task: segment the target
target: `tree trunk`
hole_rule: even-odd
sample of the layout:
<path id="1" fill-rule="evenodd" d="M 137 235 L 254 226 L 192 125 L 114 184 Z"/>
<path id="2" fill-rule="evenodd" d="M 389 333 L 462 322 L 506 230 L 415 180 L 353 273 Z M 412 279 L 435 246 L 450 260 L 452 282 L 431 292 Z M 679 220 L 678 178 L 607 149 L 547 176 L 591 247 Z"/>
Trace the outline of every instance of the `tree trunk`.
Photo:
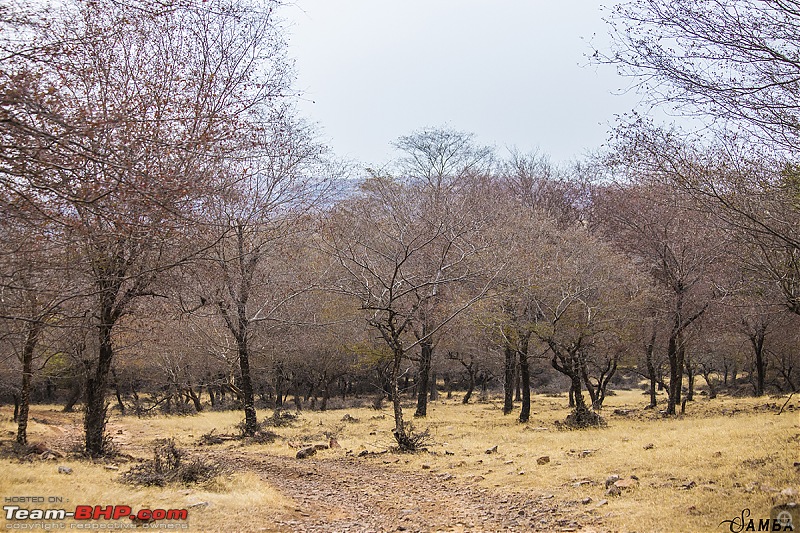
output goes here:
<path id="1" fill-rule="evenodd" d="M 282 362 L 277 362 L 274 364 L 275 378 L 276 404 L 276 408 L 281 408 L 283 405 L 284 381 L 284 373 L 283 366 Z"/>
<path id="2" fill-rule="evenodd" d="M 84 419 L 85 441 L 85 450 L 92 457 L 102 456 L 106 451 L 105 430 L 107 410 L 105 399 L 111 365 L 113 358 L 112 331 L 113 323 L 107 318 L 98 326 L 99 332 L 99 356 L 94 370 L 87 368 L 85 392 L 85 414 Z"/>
<path id="3" fill-rule="evenodd" d="M 755 396 L 759 397 L 764 395 L 766 368 L 766 362 L 764 358 L 764 351 L 763 349 L 766 335 L 765 330 L 767 328 L 760 327 L 756 329 L 754 334 L 749 335 L 750 340 L 755 354 L 755 363 L 756 379 L 754 383 Z"/>
<path id="4" fill-rule="evenodd" d="M 581 378 L 579 373 L 577 369 L 572 372 L 570 376 L 574 398 L 575 403 L 574 407 L 576 411 L 584 411 L 588 410 L 582 393 Z"/>
<path id="5" fill-rule="evenodd" d="M 400 371 L 403 355 L 401 351 L 395 350 L 392 368 L 391 379 L 393 411 L 395 423 L 394 436 L 400 445 L 406 438 L 399 387 Z"/>
<path id="6" fill-rule="evenodd" d="M 586 363 L 584 358 L 580 358 L 583 360 L 580 366 L 580 371 L 582 380 L 585 387 L 590 397 L 590 401 L 594 409 L 598 405 L 602 403 L 599 399 L 599 385 L 596 390 L 589 377 Z"/>
<path id="7" fill-rule="evenodd" d="M 72 380 L 71 384 L 70 393 L 69 397 L 68 397 L 62 412 L 72 412 L 73 408 L 80 398 L 83 392 L 81 381 L 79 376 L 75 376 Z"/>
<path id="8" fill-rule="evenodd" d="M 466 392 L 462 400 L 462 404 L 468 404 L 474 389 L 475 383 L 475 372 L 472 368 L 468 368 L 468 387 Z"/>
<path id="9" fill-rule="evenodd" d="M 693 401 L 695 380 L 695 376 L 696 374 L 692 365 L 691 361 L 684 354 L 684 361 L 687 379 L 688 386 L 686 398 L 687 401 Z"/>
<path id="10" fill-rule="evenodd" d="M 647 408 L 649 409 L 653 409 L 657 407 L 656 389 L 657 381 L 656 369 L 654 361 L 655 343 L 656 343 L 657 331 L 656 327 L 654 325 L 650 340 L 646 347 L 645 360 L 649 382 L 649 390 L 650 402 Z"/>
<path id="11" fill-rule="evenodd" d="M 121 415 L 125 415 L 125 407 L 123 402 L 121 396 L 119 385 L 119 381 L 116 373 L 115 368 L 112 367 L 111 372 L 114 382 L 114 386 L 115 396 L 117 400 Z"/>
<path id="12" fill-rule="evenodd" d="M 437 401 L 438 399 L 437 376 L 436 371 L 431 371 L 429 382 L 429 401 Z"/>
<path id="13" fill-rule="evenodd" d="M 322 391 L 322 396 L 320 406 L 320 411 L 326 411 L 328 402 L 330 398 L 330 391 L 332 383 L 324 382 L 324 387 Z"/>
<path id="14" fill-rule="evenodd" d="M 241 394 L 241 399 L 245 416 L 245 427 L 244 434 L 247 436 L 252 436 L 256 434 L 258 427 L 254 393 L 252 382 L 249 355 L 249 349 L 246 337 L 242 334 L 238 342 L 238 352 L 241 377 L 241 382 L 240 386 Z M 247 331 L 246 327 L 239 331 Z"/>
<path id="15" fill-rule="evenodd" d="M 520 351 L 519 355 L 520 361 L 519 363 L 522 398 L 522 402 L 519 420 L 522 424 L 529 420 L 531 407 L 530 374 L 529 361 L 527 351 L 527 341 L 525 341 L 523 350 Z"/>
<path id="16" fill-rule="evenodd" d="M 522 423 L 528 422 L 530 416 L 531 403 L 530 390 L 530 368 L 529 364 L 528 351 L 530 335 L 521 335 L 519 343 L 519 379 L 522 396 L 521 400 L 522 402 L 519 420 Z"/>
<path id="17" fill-rule="evenodd" d="M 16 440 L 19 444 L 27 444 L 27 427 L 29 414 L 30 402 L 31 383 L 33 375 L 33 357 L 41 326 L 38 322 L 32 322 L 28 325 L 26 338 L 22 354 L 22 378 L 21 389 L 18 402 L 19 408 L 15 410 L 16 417 L 15 418 L 18 424 Z"/>
<path id="18" fill-rule="evenodd" d="M 199 413 L 203 410 L 203 407 L 199 395 L 195 392 L 191 386 L 187 386 L 187 394 L 190 398 L 193 403 L 196 412 Z M 199 390 L 202 392 L 202 389 Z"/>
<path id="19" fill-rule="evenodd" d="M 673 331 L 669 338 L 668 347 L 668 357 L 670 365 L 670 379 L 668 391 L 668 404 L 666 412 L 667 415 L 677 415 L 676 407 L 681 401 L 683 370 L 684 362 L 682 356 L 683 352 L 681 348 L 682 340 L 680 331 Z"/>
<path id="20" fill-rule="evenodd" d="M 19 394 L 13 393 L 12 396 L 14 404 L 14 408 L 12 421 L 17 422 L 19 417 L 20 407 L 20 399 Z"/>
<path id="21" fill-rule="evenodd" d="M 507 341 L 505 348 L 505 364 L 504 399 L 503 414 L 506 415 L 512 412 L 514 408 L 513 402 L 514 388 L 514 378 L 516 362 L 516 351 Z"/>
<path id="22" fill-rule="evenodd" d="M 427 413 L 428 389 L 433 348 L 432 344 L 429 340 L 425 340 L 419 343 L 421 348 L 420 354 L 419 369 L 417 380 L 417 405 L 414 417 L 425 417 Z M 426 335 L 426 329 L 423 328 L 423 335 Z"/>

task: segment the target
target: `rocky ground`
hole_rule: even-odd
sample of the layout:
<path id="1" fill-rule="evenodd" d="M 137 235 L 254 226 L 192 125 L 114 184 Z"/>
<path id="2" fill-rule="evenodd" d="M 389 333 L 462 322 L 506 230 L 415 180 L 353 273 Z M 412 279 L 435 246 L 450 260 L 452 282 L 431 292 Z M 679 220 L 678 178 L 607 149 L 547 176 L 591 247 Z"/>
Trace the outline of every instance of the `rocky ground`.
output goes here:
<path id="1" fill-rule="evenodd" d="M 225 452 L 225 462 L 237 469 L 251 469 L 294 501 L 297 505 L 293 514 L 279 518 L 274 525 L 278 530 L 305 532 L 471 531 L 586 531 L 579 516 L 583 514 L 577 504 L 560 502 L 552 495 L 504 494 L 473 485 L 468 481 L 429 472 L 410 473 L 374 458 L 298 459 L 286 457 L 266 456 L 255 457 L 245 452 L 234 453 Z"/>

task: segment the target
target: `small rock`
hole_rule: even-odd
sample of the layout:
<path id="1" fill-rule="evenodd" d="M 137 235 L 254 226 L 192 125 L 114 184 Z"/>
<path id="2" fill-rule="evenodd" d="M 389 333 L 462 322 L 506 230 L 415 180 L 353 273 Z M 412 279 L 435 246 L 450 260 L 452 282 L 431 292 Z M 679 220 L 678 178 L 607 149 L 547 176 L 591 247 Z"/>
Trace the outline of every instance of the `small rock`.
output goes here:
<path id="1" fill-rule="evenodd" d="M 620 477 L 620 476 L 615 474 L 611 474 L 613 475 L 608 476 L 605 482 L 606 489 L 612 485 L 621 478 Z"/>
<path id="2" fill-rule="evenodd" d="M 325 443 L 321 443 L 319 444 L 314 444 L 313 447 L 316 450 L 321 450 L 328 449 L 330 448 L 329 444 Z"/>
<path id="3" fill-rule="evenodd" d="M 58 473 L 63 474 L 69 475 L 73 473 L 73 472 L 72 468 L 64 466 L 58 466 Z"/>
<path id="4" fill-rule="evenodd" d="M 518 475 L 523 476 L 521 475 L 525 475 L 525 471 L 520 471 L 519 470 Z"/>
<path id="5" fill-rule="evenodd" d="M 611 485 L 607 490 L 605 494 L 608 496 L 617 496 L 621 495 L 621 489 L 615 485 Z"/>
<path id="6" fill-rule="evenodd" d="M 586 497 L 581 500 L 581 504 L 586 505 L 587 505 L 593 501 L 591 497 Z"/>
<path id="7" fill-rule="evenodd" d="M 717 451 L 712 454 L 712 457 L 717 458 L 718 458 L 722 457 L 722 453 L 721 451 Z"/>
<path id="8" fill-rule="evenodd" d="M 349 414 L 345 414 L 342 418 L 341 420 L 344 422 L 355 423 L 359 421 L 358 419 L 354 417 Z"/>
<path id="9" fill-rule="evenodd" d="M 448 451 L 447 450 L 444 452 L 446 456 L 453 456 L 455 455 L 454 452 Z"/>
<path id="10" fill-rule="evenodd" d="M 607 499 L 604 499 L 599 501 L 595 507 L 596 508 L 606 505 L 609 503 Z"/>
<path id="11" fill-rule="evenodd" d="M 117 466 L 111 465 L 106 465 L 104 468 L 107 470 L 113 471 L 117 471 L 121 469 Z"/>
<path id="12" fill-rule="evenodd" d="M 329 448 L 332 449 L 337 449 L 341 448 L 341 446 L 336 438 L 332 437 L 329 441 Z"/>
<path id="13" fill-rule="evenodd" d="M 537 463 L 538 465 L 542 465 L 546 464 L 550 462 L 550 457 L 548 456 L 542 456 L 538 458 L 537 459 Z"/>
<path id="14" fill-rule="evenodd" d="M 490 448 L 485 451 L 486 454 L 490 454 L 497 453 L 498 449 L 498 445 L 494 445 L 494 446 Z"/>
<path id="15" fill-rule="evenodd" d="M 792 488 L 786 488 L 782 490 L 781 490 L 780 494 L 785 497 L 792 498 L 796 497 L 798 495 L 798 491 L 796 489 Z"/>
<path id="16" fill-rule="evenodd" d="M 650 450 L 654 448 L 654 444 L 653 443 L 649 443 L 642 448 L 645 450 Z"/>
<path id="17" fill-rule="evenodd" d="M 192 504 L 191 504 L 187 507 L 191 508 L 201 508 L 210 506 L 208 501 L 202 501 L 204 502 L 199 502 Z"/>
<path id="18" fill-rule="evenodd" d="M 699 510 L 698 510 L 696 506 L 690 506 L 687 510 L 687 514 L 694 516 L 698 516 L 702 514 L 703 513 Z"/>
<path id="19" fill-rule="evenodd" d="M 512 460 L 506 460 L 505 462 L 504 460 L 504 465 L 509 465 L 514 463 L 514 461 Z"/>
<path id="20" fill-rule="evenodd" d="M 296 457 L 298 459 L 304 459 L 312 456 L 316 454 L 317 450 L 314 446 L 310 446 L 301 449 L 297 452 Z"/>
<path id="21" fill-rule="evenodd" d="M 680 486 L 680 489 L 685 490 L 690 490 L 696 487 L 697 485 L 695 481 L 691 481 L 688 483 Z"/>
<path id="22" fill-rule="evenodd" d="M 422 464 L 421 467 L 423 470 L 427 470 L 431 469 L 431 465 L 429 464 Z"/>

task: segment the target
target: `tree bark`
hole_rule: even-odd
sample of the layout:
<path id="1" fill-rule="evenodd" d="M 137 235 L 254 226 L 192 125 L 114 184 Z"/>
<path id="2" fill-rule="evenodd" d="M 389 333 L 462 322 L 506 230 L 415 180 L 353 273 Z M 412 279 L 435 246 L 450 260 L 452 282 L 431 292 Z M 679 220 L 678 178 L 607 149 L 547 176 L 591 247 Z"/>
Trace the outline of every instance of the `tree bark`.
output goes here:
<path id="1" fill-rule="evenodd" d="M 429 401 L 437 401 L 438 399 L 437 376 L 436 372 L 432 370 L 430 374 L 429 385 Z"/>
<path id="2" fill-rule="evenodd" d="M 85 449 L 88 454 L 93 457 L 101 456 L 106 452 L 105 429 L 107 410 L 105 399 L 111 365 L 113 358 L 112 332 L 113 322 L 106 314 L 105 320 L 98 326 L 99 332 L 99 356 L 94 370 L 87 368 L 85 395 L 85 412 L 84 419 L 85 441 Z"/>
<path id="3" fill-rule="evenodd" d="M 417 405 L 414 417 L 425 417 L 427 413 L 428 391 L 433 349 L 432 343 L 428 340 L 424 340 L 420 342 L 420 353 L 419 370 L 417 378 Z M 426 335 L 427 330 L 424 327 L 422 334 Z"/>
<path id="4" fill-rule="evenodd" d="M 519 360 L 519 365 L 520 383 L 522 395 L 522 402 L 519 420 L 522 423 L 529 421 L 531 408 L 530 379 L 530 371 L 528 355 L 528 351 L 529 337 L 521 337 L 520 341 Z"/>
<path id="5" fill-rule="evenodd" d="M 755 332 L 749 335 L 749 338 L 754 351 L 755 359 L 755 363 L 756 379 L 754 383 L 755 396 L 759 397 L 764 395 L 766 368 L 766 362 L 764 358 L 764 345 L 766 334 L 766 328 L 762 327 L 757 327 Z"/>
<path id="6" fill-rule="evenodd" d="M 462 404 L 468 404 L 473 393 L 475 385 L 475 373 L 470 367 L 468 370 L 468 387 L 466 392 L 462 400 Z"/>
<path id="7" fill-rule="evenodd" d="M 257 416 L 255 408 L 255 401 L 252 383 L 248 348 L 246 338 L 240 338 L 238 344 L 238 352 L 241 375 L 241 382 L 240 386 L 241 394 L 241 399 L 245 416 L 245 436 L 254 436 L 258 429 Z"/>
<path id="8" fill-rule="evenodd" d="M 19 444 L 27 444 L 27 429 L 29 413 L 31 385 L 33 374 L 33 357 L 39 334 L 42 326 L 39 322 L 32 322 L 28 324 L 26 340 L 23 346 L 22 357 L 22 380 L 18 403 L 19 407 L 15 411 L 15 419 L 18 424 L 16 440 Z"/>
<path id="9" fill-rule="evenodd" d="M 392 397 L 393 411 L 395 423 L 394 437 L 401 445 L 406 436 L 399 387 L 400 372 L 403 354 L 399 351 L 395 350 L 391 376 Z"/>
<path id="10" fill-rule="evenodd" d="M 650 340 L 646 346 L 645 359 L 649 383 L 649 392 L 650 402 L 647 408 L 649 409 L 653 409 L 657 407 L 656 387 L 657 383 L 657 378 L 655 364 L 654 360 L 655 346 L 657 334 L 657 330 L 654 324 Z"/>
<path id="11" fill-rule="evenodd" d="M 514 388 L 514 378 L 516 362 L 516 350 L 507 342 L 505 346 L 505 364 L 504 399 L 503 414 L 506 415 L 512 412 L 514 408 L 513 402 Z"/>

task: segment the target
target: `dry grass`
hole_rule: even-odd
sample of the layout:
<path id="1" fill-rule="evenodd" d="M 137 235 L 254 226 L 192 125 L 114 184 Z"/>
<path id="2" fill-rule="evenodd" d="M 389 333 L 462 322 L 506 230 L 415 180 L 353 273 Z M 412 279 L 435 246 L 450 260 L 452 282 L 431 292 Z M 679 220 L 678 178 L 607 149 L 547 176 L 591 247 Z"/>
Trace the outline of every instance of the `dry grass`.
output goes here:
<path id="1" fill-rule="evenodd" d="M 593 502 L 584 506 L 586 517 L 602 517 L 602 528 L 614 531 L 718 531 L 720 522 L 740 515 L 743 508 L 750 508 L 754 517 L 768 517 L 771 506 L 798 498 L 781 495 L 781 489 L 800 489 L 800 475 L 793 462 L 799 461 L 800 423 L 797 410 L 774 415 L 785 399 L 739 399 L 723 397 L 710 401 L 702 397 L 688 405 L 686 416 L 668 420 L 641 408 L 647 400 L 638 391 L 627 391 L 608 398 L 603 414 L 608 422 L 608 428 L 562 432 L 554 424 L 567 416 L 566 398 L 534 396 L 531 422 L 520 425 L 513 415 L 502 417 L 499 403 L 460 405 L 458 398 L 431 403 L 427 419 L 414 421 L 419 429 L 429 428 L 434 441 L 428 453 L 387 455 L 360 459 L 395 468 L 453 474 L 461 482 L 507 491 L 528 491 L 574 502 L 590 497 Z M 210 506 L 190 513 L 191 527 L 234 531 L 241 520 L 264 524 L 293 505 L 252 473 L 242 472 L 197 488 L 134 488 L 117 483 L 118 474 L 98 464 L 74 460 L 58 462 L 73 467 L 73 476 L 57 475 L 54 462 L 24 464 L 1 459 L 0 493 L 7 495 L 70 495 L 71 503 L 113 503 L 174 509 L 206 500 Z M 294 455 L 297 450 L 288 443 L 321 442 L 335 434 L 343 449 L 321 451 L 322 458 L 367 451 L 382 451 L 393 445 L 391 413 L 364 408 L 340 411 L 304 412 L 291 427 L 274 428 L 282 438 L 270 445 L 247 445 L 241 450 L 256 454 Z M 153 439 L 173 437 L 183 446 L 194 446 L 205 432 L 234 433 L 241 416 L 238 412 L 211 412 L 197 416 L 142 419 L 112 417 L 110 431 L 123 451 L 146 458 Z M 639 477 L 640 485 L 615 497 L 605 495 L 605 480 L 610 474 Z M 33 423 L 31 427 L 32 441 L 56 438 L 59 430 L 50 425 Z M 7 408 L 0 410 L 2 439 L 14 438 Z M 35 406 L 33 416 L 66 423 L 64 415 Z M 241 447 L 240 442 L 226 442 L 212 448 Z M 614 415 L 614 409 L 629 409 L 629 415 Z M 542 455 L 551 458 L 545 465 L 536 464 Z M 342 421 L 344 414 L 357 418 L 357 422 Z M 484 453 L 496 444 L 498 453 Z M 597 503 L 606 498 L 609 504 L 597 507 Z M 272 413 L 260 412 L 260 419 Z"/>
<path id="2" fill-rule="evenodd" d="M 270 524 L 275 516 L 293 508 L 294 504 L 252 472 L 233 472 L 200 485 L 157 487 L 135 487 L 120 482 L 120 472 L 127 470 L 131 463 L 119 463 L 120 470 L 108 470 L 105 464 L 70 457 L 56 461 L 41 461 L 23 462 L 8 458 L 0 459 L 0 496 L 57 496 L 63 498 L 63 503 L 25 504 L 21 507 L 64 508 L 71 511 L 76 505 L 128 505 L 135 509 L 175 509 L 190 508 L 188 523 L 191 531 L 236 531 L 242 529 L 242 524 Z M 154 439 L 170 436 L 173 431 L 182 443 L 192 442 L 191 432 L 197 433 L 228 422 L 238 422 L 237 413 L 210 413 L 199 417 L 175 417 L 154 419 L 114 418 L 109 426 L 121 451 L 145 458 L 152 455 L 151 444 Z M 80 414 L 62 414 L 55 407 L 33 406 L 32 416 L 58 425 L 32 423 L 29 432 L 31 442 L 43 441 L 51 443 L 64 436 L 63 428 L 70 423 L 80 428 Z M 13 438 L 15 431 L 7 409 L 0 409 L 0 432 L 4 440 Z M 71 475 L 59 474 L 57 466 L 67 466 L 73 470 Z M 0 517 L 0 528 L 5 529 L 5 515 Z"/>

